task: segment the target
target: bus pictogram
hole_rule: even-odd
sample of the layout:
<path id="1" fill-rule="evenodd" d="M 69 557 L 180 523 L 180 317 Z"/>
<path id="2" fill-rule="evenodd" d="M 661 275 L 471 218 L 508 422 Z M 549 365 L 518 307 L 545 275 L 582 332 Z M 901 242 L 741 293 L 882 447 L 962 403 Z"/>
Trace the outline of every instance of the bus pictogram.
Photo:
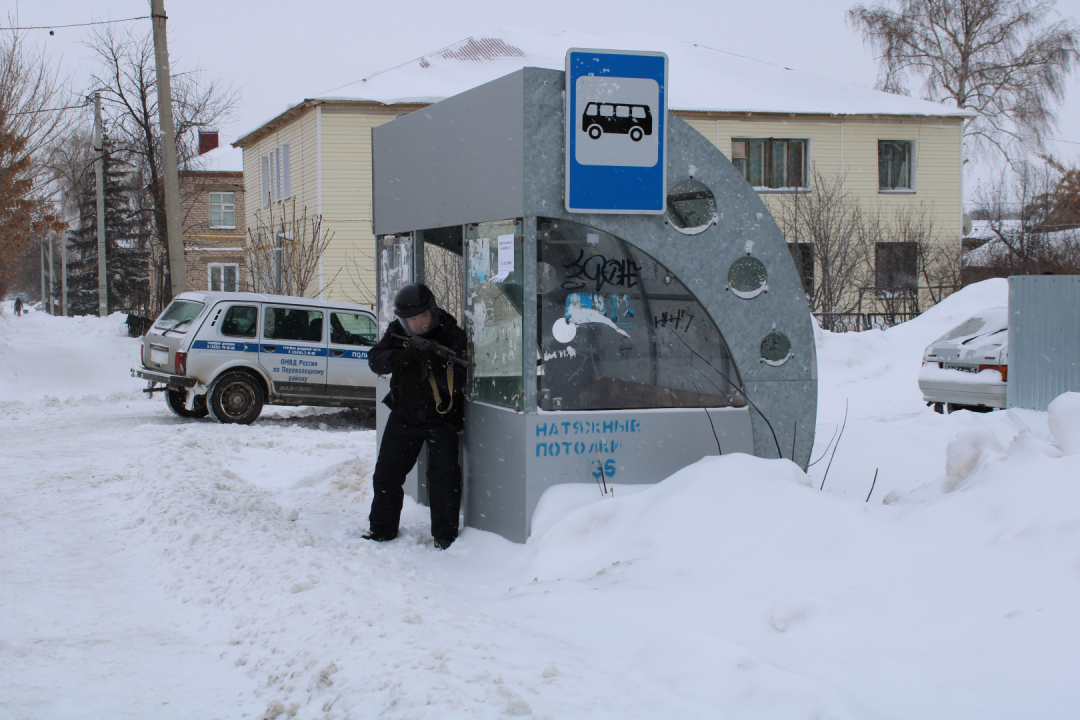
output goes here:
<path id="1" fill-rule="evenodd" d="M 582 129 L 594 140 L 598 139 L 605 133 L 629 135 L 631 140 L 637 142 L 647 135 L 652 135 L 653 129 L 652 113 L 647 105 L 616 103 L 590 102 L 586 105 L 582 118 Z"/>

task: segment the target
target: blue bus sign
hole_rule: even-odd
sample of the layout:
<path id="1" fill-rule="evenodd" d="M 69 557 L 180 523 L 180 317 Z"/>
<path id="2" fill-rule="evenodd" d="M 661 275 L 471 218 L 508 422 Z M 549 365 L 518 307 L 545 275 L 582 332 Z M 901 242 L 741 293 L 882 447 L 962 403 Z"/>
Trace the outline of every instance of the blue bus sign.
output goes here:
<path id="1" fill-rule="evenodd" d="M 667 55 L 656 52 L 597 50 L 572 48 L 566 53 L 566 124 L 565 201 L 568 212 L 627 214 L 661 214 L 665 212 L 666 194 L 666 117 Z"/>

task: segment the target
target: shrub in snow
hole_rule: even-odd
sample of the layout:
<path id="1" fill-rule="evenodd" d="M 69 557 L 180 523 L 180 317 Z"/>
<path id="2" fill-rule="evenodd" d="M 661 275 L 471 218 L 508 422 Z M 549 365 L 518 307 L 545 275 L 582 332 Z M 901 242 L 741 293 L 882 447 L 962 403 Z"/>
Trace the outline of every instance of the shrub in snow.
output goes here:
<path id="1" fill-rule="evenodd" d="M 1061 395 L 1049 405 L 1048 424 L 1049 429 L 1055 440 L 1055 444 L 1061 451 L 1063 455 L 1080 455 L 1080 392 L 1069 392 Z"/>

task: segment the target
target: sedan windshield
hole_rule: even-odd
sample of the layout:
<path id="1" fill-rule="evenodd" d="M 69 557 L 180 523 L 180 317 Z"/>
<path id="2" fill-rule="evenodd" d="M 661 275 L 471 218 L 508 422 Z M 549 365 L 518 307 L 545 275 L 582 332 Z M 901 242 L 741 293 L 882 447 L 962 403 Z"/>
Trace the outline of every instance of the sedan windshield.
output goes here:
<path id="1" fill-rule="evenodd" d="M 964 339 L 1001 331 L 1008 328 L 1008 307 L 996 307 L 984 310 L 968 319 L 935 342 L 943 342 Z"/>

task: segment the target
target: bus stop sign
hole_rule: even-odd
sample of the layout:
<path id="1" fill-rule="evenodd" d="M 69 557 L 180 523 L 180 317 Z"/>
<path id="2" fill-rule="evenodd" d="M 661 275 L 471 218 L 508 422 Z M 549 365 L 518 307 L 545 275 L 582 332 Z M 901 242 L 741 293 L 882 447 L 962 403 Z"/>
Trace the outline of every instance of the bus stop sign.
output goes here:
<path id="1" fill-rule="evenodd" d="M 565 204 L 569 212 L 624 214 L 664 214 L 666 202 L 666 117 L 667 55 L 657 52 L 597 50 L 572 48 L 566 54 Z"/>

